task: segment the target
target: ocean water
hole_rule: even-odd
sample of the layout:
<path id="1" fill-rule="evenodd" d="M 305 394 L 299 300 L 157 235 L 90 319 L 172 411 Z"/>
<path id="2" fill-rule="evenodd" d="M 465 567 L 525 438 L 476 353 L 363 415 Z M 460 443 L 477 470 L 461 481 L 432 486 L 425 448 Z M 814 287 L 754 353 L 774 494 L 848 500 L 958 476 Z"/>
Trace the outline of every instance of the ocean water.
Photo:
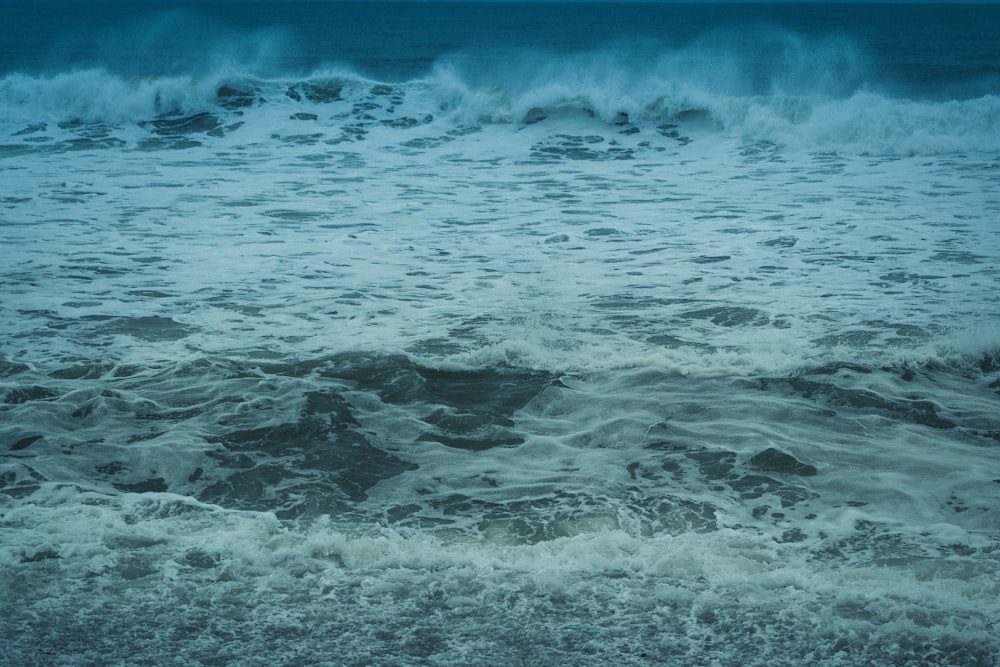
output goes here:
<path id="1" fill-rule="evenodd" d="M 0 663 L 12 665 L 998 665 L 1000 611 L 1000 5 L 682 5 L 259 2 L 38 2 L 0 6 Z"/>

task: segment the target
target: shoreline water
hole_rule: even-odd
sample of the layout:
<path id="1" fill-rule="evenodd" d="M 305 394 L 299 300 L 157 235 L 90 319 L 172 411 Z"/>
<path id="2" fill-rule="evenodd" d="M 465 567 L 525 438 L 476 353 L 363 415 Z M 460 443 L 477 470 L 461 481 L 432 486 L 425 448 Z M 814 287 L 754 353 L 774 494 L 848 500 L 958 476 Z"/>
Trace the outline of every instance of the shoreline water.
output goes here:
<path id="1" fill-rule="evenodd" d="M 604 7 L 549 5 L 478 6 L 369 4 L 340 45 L 316 40 L 344 5 L 259 2 L 255 14 L 216 2 L 193 13 L 130 7 L 87 27 L 55 12 L 44 44 L 0 38 L 0 592 L 0 637 L 10 664 L 662 664 L 985 665 L 996 662 L 1000 539 L 998 229 L 997 61 L 989 60 L 992 6 L 973 18 L 941 7 L 776 6 Z M 963 50 L 910 49 L 929 30 Z M 203 43 L 173 61 L 185 26 Z M 779 28 L 742 27 L 746 13 L 774 17 Z M 879 12 L 901 17 L 890 41 Z"/>

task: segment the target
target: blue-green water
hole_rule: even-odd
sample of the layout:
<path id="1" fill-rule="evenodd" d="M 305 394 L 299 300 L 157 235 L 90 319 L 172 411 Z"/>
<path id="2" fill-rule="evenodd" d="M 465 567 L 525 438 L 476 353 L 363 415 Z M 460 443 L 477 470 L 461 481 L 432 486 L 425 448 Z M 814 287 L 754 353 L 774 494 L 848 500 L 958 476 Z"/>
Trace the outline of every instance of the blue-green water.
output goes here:
<path id="1" fill-rule="evenodd" d="M 1000 502 L 1000 273 L 1000 10 L 994 5 L 681 5 L 259 2 L 26 4 L 0 6 L 0 640 L 3 664 L 645 665 L 649 664 L 996 665 Z"/>
<path id="2" fill-rule="evenodd" d="M 742 59 L 742 65 L 773 73 L 781 65 L 805 66 L 792 60 L 807 54 L 789 52 L 789 42 L 826 44 L 843 58 L 863 55 L 864 71 L 840 71 L 857 83 L 901 86 L 934 96 L 963 82 L 966 95 L 994 94 L 1000 76 L 996 40 L 1000 11 L 996 5 L 756 4 L 587 3 L 585 7 L 561 4 L 358 2 L 224 0 L 162 4 L 102 0 L 85 4 L 68 2 L 7 3 L 0 11 L 5 30 L 0 42 L 3 70 L 50 74 L 82 67 L 102 67 L 129 76 L 157 76 L 200 73 L 220 64 L 212 60 L 224 54 L 262 73 L 310 72 L 332 64 L 345 64 L 376 78 L 399 80 L 425 75 L 444 57 L 475 52 L 484 62 L 529 50 L 563 55 L 603 48 L 639 48 L 648 60 L 667 50 L 699 45 L 722 56 Z"/>

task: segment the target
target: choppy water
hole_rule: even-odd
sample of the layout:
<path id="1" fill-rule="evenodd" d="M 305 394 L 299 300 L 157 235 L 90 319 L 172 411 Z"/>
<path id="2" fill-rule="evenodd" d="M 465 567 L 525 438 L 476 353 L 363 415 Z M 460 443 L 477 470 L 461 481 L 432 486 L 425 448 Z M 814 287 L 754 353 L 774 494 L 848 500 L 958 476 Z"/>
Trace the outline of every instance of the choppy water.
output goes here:
<path id="1" fill-rule="evenodd" d="M 107 2 L 91 10 L 53 3 L 5 9 L 0 93 L 0 635 L 6 664 L 859 664 L 996 665 L 998 650 L 1000 534 L 1000 306 L 1000 63 L 996 7 L 475 5 L 214 4 L 163 11 Z"/>

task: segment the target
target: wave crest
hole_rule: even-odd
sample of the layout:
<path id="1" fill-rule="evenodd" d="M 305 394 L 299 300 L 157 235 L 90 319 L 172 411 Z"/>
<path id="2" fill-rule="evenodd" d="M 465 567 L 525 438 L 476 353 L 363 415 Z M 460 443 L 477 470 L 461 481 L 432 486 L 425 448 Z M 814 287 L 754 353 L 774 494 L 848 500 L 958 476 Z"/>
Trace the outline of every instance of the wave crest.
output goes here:
<path id="1" fill-rule="evenodd" d="M 698 123 L 699 129 L 719 133 L 744 141 L 767 142 L 796 149 L 888 154 L 936 154 L 973 151 L 1000 152 L 1000 97 L 991 95 L 961 100 L 933 101 L 894 97 L 864 85 L 847 85 L 831 92 L 825 81 L 840 68 L 855 68 L 843 59 L 812 69 L 765 77 L 758 62 L 743 63 L 742 69 L 721 56 L 714 62 L 695 62 L 691 53 L 612 49 L 568 58 L 522 53 L 483 70 L 479 58 L 465 54 L 440 60 L 427 76 L 398 83 L 373 81 L 347 68 L 329 68 L 304 76 L 263 78 L 227 69 L 200 76 L 128 78 L 99 68 L 67 72 L 50 76 L 8 75 L 0 80 L 0 109 L 7 120 L 0 132 L 12 137 L 27 126 L 70 121 L 143 126 L 156 119 L 205 113 L 242 115 L 244 123 L 272 123 L 298 115 L 335 123 L 347 115 L 409 130 L 408 118 L 443 118 L 457 126 L 492 124 L 526 125 L 543 121 L 552 126 L 569 117 L 615 126 L 644 127 Z"/>
<path id="2" fill-rule="evenodd" d="M 211 103 L 212 81 L 182 77 L 128 79 L 101 69 L 89 69 L 42 77 L 34 77 L 18 73 L 8 75 L 0 81 L 0 104 L 10 118 L 29 117 L 45 120 L 77 120 L 114 123 L 135 122 L 165 115 L 184 113 L 203 109 Z"/>

